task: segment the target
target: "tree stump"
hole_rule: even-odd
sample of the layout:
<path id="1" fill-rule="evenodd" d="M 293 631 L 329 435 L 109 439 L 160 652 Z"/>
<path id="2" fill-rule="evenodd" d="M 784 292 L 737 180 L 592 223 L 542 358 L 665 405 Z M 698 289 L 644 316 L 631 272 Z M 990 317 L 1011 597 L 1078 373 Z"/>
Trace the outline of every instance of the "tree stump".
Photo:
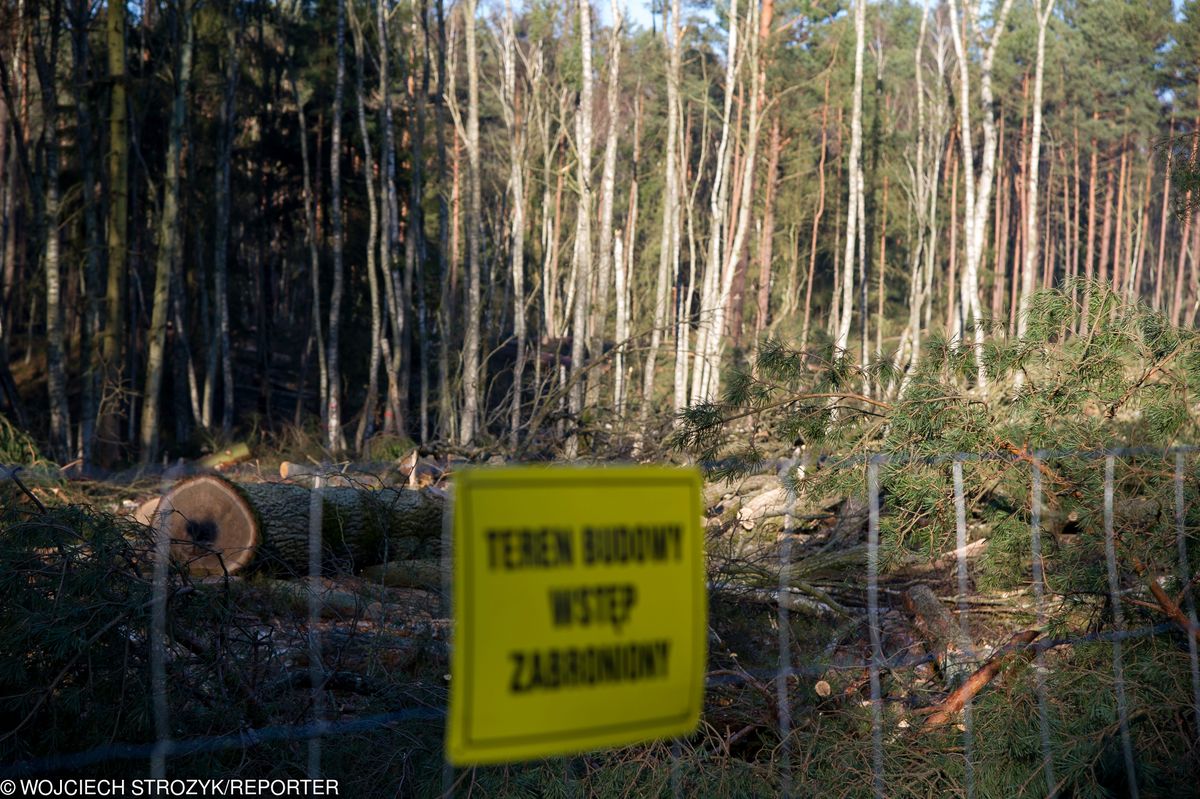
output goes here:
<path id="1" fill-rule="evenodd" d="M 138 516 L 145 516 L 153 527 L 171 538 L 171 556 L 195 575 L 233 574 L 251 567 L 279 574 L 308 574 L 312 490 L 299 485 L 275 483 L 236 484 L 211 474 L 184 480 L 170 489 L 155 508 L 139 507 Z M 399 556 L 435 557 L 440 540 L 444 502 L 435 492 L 400 489 L 364 490 L 342 487 L 322 488 L 321 523 L 323 572 L 349 572 Z"/>

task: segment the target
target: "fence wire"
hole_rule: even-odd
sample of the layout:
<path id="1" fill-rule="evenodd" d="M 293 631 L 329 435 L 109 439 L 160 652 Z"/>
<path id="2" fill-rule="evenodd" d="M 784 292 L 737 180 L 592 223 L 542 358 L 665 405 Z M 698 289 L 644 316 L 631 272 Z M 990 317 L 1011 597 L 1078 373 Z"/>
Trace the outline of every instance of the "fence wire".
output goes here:
<path id="1" fill-rule="evenodd" d="M 1193 730 L 1200 729 L 1200 661 L 1196 640 L 1200 632 L 1188 551 L 1185 488 L 1188 455 L 1198 451 L 1192 446 L 1169 448 L 1133 447 L 1093 451 L 1039 451 L 1023 457 L 1009 453 L 953 453 L 921 458 L 878 453 L 831 460 L 826 468 L 865 468 L 867 498 L 866 605 L 869 651 L 866 661 L 870 694 L 870 791 L 877 797 L 889 796 L 889 784 L 905 776 L 887 770 L 889 747 L 901 745 L 884 733 L 887 722 L 882 676 L 897 666 L 884 655 L 881 596 L 893 596 L 880 584 L 882 495 L 880 468 L 910 463 L 951 464 L 954 509 L 956 609 L 962 641 L 975 642 L 971 627 L 968 512 L 963 464 L 993 460 L 1029 460 L 1029 534 L 1030 576 L 1037 627 L 1044 630 L 1049 622 L 1043 534 L 1044 499 L 1043 474 L 1046 462 L 1069 457 L 1104 460 L 1103 524 L 1107 596 L 1113 629 L 1072 636 L 1043 637 L 1031 644 L 1044 795 L 1056 796 L 1062 788 L 1056 768 L 1047 653 L 1058 646 L 1096 643 L 1109 645 L 1127 796 L 1139 796 L 1138 761 L 1131 732 L 1123 643 L 1178 631 L 1179 621 L 1126 629 L 1114 523 L 1116 460 L 1149 457 L 1173 460 L 1173 517 L 1182 605 L 1187 618 L 1187 642 L 1192 690 Z M 309 510 L 306 635 L 309 699 L 306 721 L 244 730 L 234 734 L 176 739 L 172 736 L 167 669 L 169 659 L 170 539 L 160 535 L 155 542 L 148 641 L 154 741 L 147 743 L 112 743 L 83 751 L 0 764 L 0 775 L 4 778 L 80 770 L 116 761 L 148 759 L 149 777 L 164 778 L 171 759 L 290 741 L 307 742 L 307 777 L 318 780 L 323 774 L 322 739 L 372 732 L 412 723 L 441 725 L 445 717 L 444 708 L 417 706 L 351 719 L 329 720 L 320 601 L 324 563 L 322 540 L 324 479 L 317 475 L 312 481 Z M 819 660 L 807 665 L 794 662 L 791 612 L 783 597 L 791 590 L 785 575 L 793 564 L 797 496 L 788 488 L 782 531 L 778 537 L 777 667 L 772 674 L 743 668 L 744 679 L 773 681 L 776 727 L 779 743 L 776 762 L 778 797 L 792 797 L 796 730 L 792 680 L 826 675 L 834 666 Z M 969 799 L 977 796 L 977 739 L 970 698 L 962 709 L 963 794 Z M 670 743 L 668 789 L 675 798 L 690 794 L 681 745 L 678 740 Z M 450 618 L 450 528 L 448 514 L 443 533 L 441 615 Z M 462 788 L 453 768 L 443 761 L 441 794 L 452 797 Z M 173 468 L 162 473 L 160 514 L 171 512 L 165 492 L 183 472 Z M 780 469 L 803 479 L 807 464 L 797 451 Z M 737 674 L 709 675 L 709 689 L 743 680 Z M 998 652 L 963 652 L 969 663 L 982 663 Z M 909 668 L 936 660 L 932 654 L 904 663 Z"/>

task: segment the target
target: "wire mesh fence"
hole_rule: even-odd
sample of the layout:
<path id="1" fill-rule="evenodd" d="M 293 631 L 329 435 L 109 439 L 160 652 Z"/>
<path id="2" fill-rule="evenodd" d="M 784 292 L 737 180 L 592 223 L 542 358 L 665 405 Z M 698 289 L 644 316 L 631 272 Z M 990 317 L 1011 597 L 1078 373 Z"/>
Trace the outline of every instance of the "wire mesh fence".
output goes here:
<path id="1" fill-rule="evenodd" d="M 691 739 L 533 764 L 524 783 L 507 769 L 451 769 L 442 756 L 449 584 L 413 592 L 404 609 L 360 582 L 333 584 L 323 517 L 328 476 L 307 477 L 307 570 L 290 580 L 294 630 L 247 622 L 245 606 L 228 606 L 210 622 L 229 625 L 200 642 L 189 629 L 189 590 L 216 606 L 228 595 L 230 579 L 193 585 L 171 560 L 171 540 L 150 536 L 143 543 L 149 574 L 131 590 L 147 608 L 144 628 L 128 618 L 103 631 L 125 639 L 127 668 L 146 671 L 146 680 L 110 695 L 109 716 L 143 712 L 141 742 L 101 737 L 94 747 L 64 747 L 54 732 L 26 725 L 65 724 L 63 712 L 46 710 L 92 676 L 86 650 L 3 712 L 12 729 L 0 733 L 0 778 L 99 771 L 164 777 L 178 773 L 264 771 L 357 781 L 356 794 L 489 795 L 557 783 L 559 795 L 914 795 L 1011 796 L 1196 794 L 1200 787 L 1184 775 L 1200 773 L 1200 633 L 1194 595 L 1199 517 L 1194 447 L 1093 450 L 912 455 L 874 453 L 829 459 L 822 465 L 858 479 L 865 511 L 859 539 L 835 542 L 856 555 L 834 584 L 795 579 L 831 552 L 833 533 L 812 525 L 812 498 L 789 490 L 779 526 L 751 532 L 714 512 L 709 520 L 712 626 L 704 722 Z M 907 600 L 917 582 L 941 589 L 940 605 L 952 616 L 960 651 L 948 654 L 914 631 Z M 927 552 L 938 568 L 916 580 L 903 560 L 921 534 L 935 547 L 943 523 L 952 550 Z M 981 530 L 979 507 L 1009 489 L 976 490 L 998 463 L 1011 490 L 995 527 Z M 904 491 L 913 480 L 931 480 L 945 490 L 924 517 L 905 517 Z M 995 589 L 987 576 L 996 563 L 1023 574 L 1015 588 Z M 783 475 L 819 468 L 799 452 L 776 465 Z M 35 506 L 4 534 L 12 541 L 47 511 Z M 56 557 L 42 546 L 33 574 L 52 571 Z M 127 692 L 144 689 L 150 700 L 133 710 L 122 706 Z M 364 751 L 383 749 L 386 763 L 363 770 Z M 419 640 L 398 659 L 386 650 L 396 639 Z M 164 503 L 178 473 L 163 472 L 160 490 Z M 278 602 L 278 595 L 251 592 L 241 601 Z M 330 597 L 354 595 L 331 619 Z M 991 548 L 983 557 L 973 545 L 983 538 Z M 207 656 L 203 676 L 188 673 Z M 746 582 L 747 563 L 762 580 Z"/>

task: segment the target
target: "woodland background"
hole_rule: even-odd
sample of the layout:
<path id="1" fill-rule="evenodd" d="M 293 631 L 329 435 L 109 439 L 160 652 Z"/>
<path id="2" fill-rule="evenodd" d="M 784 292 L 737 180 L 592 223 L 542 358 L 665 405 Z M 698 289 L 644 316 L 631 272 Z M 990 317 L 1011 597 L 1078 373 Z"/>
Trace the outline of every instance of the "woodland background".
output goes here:
<path id="1" fill-rule="evenodd" d="M 1087 295 L 1100 283 L 1189 327 L 1200 310 L 1200 225 L 1192 203 L 1200 109 L 1200 6 L 1193 0 L 1014 0 L 936 3 L 763 0 L 654 5 L 634 24 L 622 4 L 414 2 L 178 0 L 109 5 L 88 0 L 7 0 L 0 9 L 0 410 L 57 459 L 87 468 L 193 454 L 256 430 L 308 429 L 331 453 L 362 452 L 373 438 L 575 454 L 603 447 L 635 454 L 683 408 L 717 398 L 727 370 L 746 366 L 765 335 L 847 356 L 868 374 L 873 363 L 911 374 L 931 333 L 981 353 L 984 335 L 1023 336 L 1029 299 L 1038 288 L 1062 287 L 1083 310 L 1070 333 L 1088 332 Z M 902 378 L 863 378 L 862 395 L 896 393 Z M 977 389 L 988 383 L 980 356 Z"/>

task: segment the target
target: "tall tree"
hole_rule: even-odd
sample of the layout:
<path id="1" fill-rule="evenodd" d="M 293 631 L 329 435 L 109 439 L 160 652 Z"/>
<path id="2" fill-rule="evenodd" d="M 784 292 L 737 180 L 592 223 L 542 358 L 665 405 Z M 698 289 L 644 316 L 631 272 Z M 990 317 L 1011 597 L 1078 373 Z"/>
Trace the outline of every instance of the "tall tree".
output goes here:
<path id="1" fill-rule="evenodd" d="M 106 7 L 106 50 L 109 85 L 109 132 L 107 162 L 107 189 L 108 197 L 106 227 L 107 263 L 104 330 L 101 347 L 103 367 L 100 411 L 98 430 L 102 464 L 108 465 L 117 457 L 121 437 L 120 414 L 124 384 L 122 362 L 125 331 L 125 297 L 128 256 L 128 195 L 129 149 L 126 55 L 126 4 L 121 2 L 109 2 Z"/>
<path id="2" fill-rule="evenodd" d="M 462 375 L 463 401 L 460 417 L 459 442 L 465 445 L 471 443 L 475 436 L 480 414 L 480 382 L 482 295 L 481 287 L 482 185 L 479 125 L 480 102 L 479 93 L 479 65 L 476 35 L 477 0 L 465 0 L 463 5 L 468 81 L 468 108 L 465 141 L 468 164 L 467 265 L 467 286 L 466 329 L 464 338 Z"/>
<path id="3" fill-rule="evenodd" d="M 974 9 L 964 0 L 960 26 L 959 0 L 949 0 L 951 33 L 959 69 L 959 105 L 960 122 L 959 139 L 961 146 L 965 193 L 964 234 L 965 257 L 960 283 L 962 314 L 964 321 L 971 318 L 973 326 L 978 388 L 985 389 L 987 382 L 983 356 L 984 321 L 980 302 L 979 269 L 982 261 L 985 229 L 990 209 L 997 144 L 992 76 L 996 50 L 1003 33 L 1013 0 L 1003 0 L 996 13 L 990 34 L 985 36 L 979 29 L 982 4 Z M 968 28 L 976 32 L 983 52 L 980 65 L 980 94 L 982 109 L 983 144 L 977 180 L 970 115 L 971 93 L 969 54 L 964 32 Z"/>
<path id="4" fill-rule="evenodd" d="M 1031 298 L 1035 288 L 1038 251 L 1037 224 L 1040 156 L 1043 119 L 1043 85 L 1046 31 L 1051 13 L 1054 7 L 1054 0 L 1037 1 L 1038 27 L 1033 96 L 1032 128 L 1029 151 L 1025 229 L 1025 245 L 1021 276 L 1021 290 L 1017 326 L 1017 336 L 1024 339 L 1026 332 Z M 1020 383 L 1024 373 L 1018 371 L 1016 380 Z"/>
<path id="5" fill-rule="evenodd" d="M 181 165 L 186 125 L 189 86 L 191 80 L 195 32 L 193 21 L 194 8 L 191 0 L 180 0 L 173 8 L 172 26 L 178 54 L 171 111 L 156 258 L 152 316 L 149 334 L 140 442 L 142 462 L 148 463 L 157 456 L 160 440 L 160 399 L 165 355 L 166 331 L 175 261 L 180 257 L 181 222 L 180 217 Z"/>
<path id="6" fill-rule="evenodd" d="M 591 294 L 593 286 L 592 202 L 593 91 L 592 32 L 590 0 L 579 0 L 578 8 L 581 55 L 581 89 L 575 117 L 576 144 L 577 154 L 578 205 L 574 249 L 575 296 L 572 329 L 571 360 L 571 383 L 569 395 L 569 410 L 577 426 L 583 409 L 588 330 L 588 322 L 591 316 Z M 567 442 L 567 455 L 572 458 L 577 452 L 578 438 L 573 432 Z"/>
<path id="7" fill-rule="evenodd" d="M 525 131 L 522 122 L 517 87 L 517 49 L 514 14 L 511 0 L 505 0 L 505 12 L 501 22 L 502 42 L 500 52 L 503 71 L 502 96 L 502 110 L 509 139 L 509 190 L 511 194 L 510 248 L 514 335 L 516 352 L 512 373 L 513 382 L 509 423 L 509 446 L 517 447 L 521 421 L 521 406 L 527 342 L 525 281 L 524 274 L 525 206 Z"/>
<path id="8" fill-rule="evenodd" d="M 855 56 L 854 79 L 851 112 L 851 144 L 847 163 L 848 183 L 847 216 L 845 236 L 845 252 L 843 260 L 840 320 L 835 339 L 836 350 L 840 353 L 848 350 L 849 337 L 854 298 L 853 284 L 854 266 L 860 260 L 865 259 L 865 253 L 859 245 L 859 225 L 865 226 L 865 221 L 861 216 L 863 185 L 862 154 L 862 99 L 863 65 L 865 38 L 865 0 L 855 0 L 854 13 L 855 23 Z"/>
<path id="9" fill-rule="evenodd" d="M 326 446 L 334 453 L 339 453 L 346 448 L 342 429 L 340 355 L 341 309 L 345 280 L 343 259 L 344 239 L 341 174 L 342 149 L 341 128 L 344 100 L 345 66 L 345 0 L 337 0 L 337 18 L 335 38 L 336 64 L 333 105 L 331 118 L 330 191 L 330 206 L 332 261 L 332 281 L 327 338 L 327 364 L 329 379 L 327 406 L 327 433 Z"/>

